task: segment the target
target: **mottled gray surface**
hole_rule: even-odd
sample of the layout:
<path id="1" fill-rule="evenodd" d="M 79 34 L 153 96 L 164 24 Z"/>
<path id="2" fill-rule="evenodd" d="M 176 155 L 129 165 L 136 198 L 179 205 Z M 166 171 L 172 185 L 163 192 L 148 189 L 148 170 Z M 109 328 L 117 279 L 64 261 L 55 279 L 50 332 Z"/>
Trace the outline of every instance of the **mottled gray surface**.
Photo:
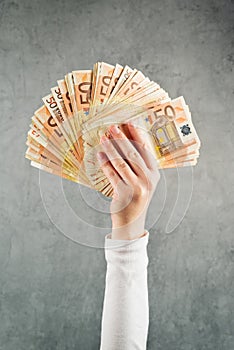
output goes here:
<path id="1" fill-rule="evenodd" d="M 233 206 L 234 140 L 233 116 L 234 104 L 233 85 L 234 49 L 233 45 L 234 26 L 233 1 L 188 1 L 184 0 L 144 1 L 61 1 L 0 0 L 0 20 L 1 30 L 0 41 L 1 129 L 0 176 L 1 182 L 0 265 L 0 350 L 98 349 L 100 340 L 100 327 L 105 275 L 105 261 L 102 249 L 89 248 L 76 244 L 64 237 L 49 219 L 43 206 L 38 183 L 38 173 L 24 158 L 26 133 L 33 111 L 40 106 L 40 99 L 59 78 L 72 69 L 89 68 L 98 60 L 135 66 L 167 89 L 173 98 L 183 93 L 191 109 L 195 124 L 202 142 L 201 157 L 198 165 L 194 170 L 194 190 L 191 204 L 181 224 L 170 234 L 165 234 L 165 228 L 178 186 L 174 170 L 165 172 L 167 179 L 167 194 L 166 205 L 160 218 L 151 230 L 149 249 L 149 259 L 150 325 L 148 343 L 148 350 L 234 350 L 234 269 Z M 83 205 L 80 214 L 85 215 L 84 221 L 90 221 L 99 227 L 109 219 Z M 67 193 L 79 214 L 81 198 L 74 185 L 66 183 Z M 151 216 L 156 208 L 162 182 L 155 196 Z M 191 176 L 185 174 L 180 190 L 184 189 Z M 76 228 L 82 233 L 90 235 L 85 225 Z"/>

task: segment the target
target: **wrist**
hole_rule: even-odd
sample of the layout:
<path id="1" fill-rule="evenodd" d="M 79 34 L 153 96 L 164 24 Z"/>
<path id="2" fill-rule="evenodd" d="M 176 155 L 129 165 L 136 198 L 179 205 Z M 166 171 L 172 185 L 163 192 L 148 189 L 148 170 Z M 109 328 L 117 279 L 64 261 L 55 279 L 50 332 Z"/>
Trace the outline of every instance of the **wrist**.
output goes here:
<path id="1" fill-rule="evenodd" d="M 116 220 L 112 219 L 112 230 L 111 237 L 112 239 L 125 240 L 131 240 L 136 239 L 142 237 L 145 233 L 145 218 L 141 217 L 131 222 L 124 222 L 124 220 Z"/>

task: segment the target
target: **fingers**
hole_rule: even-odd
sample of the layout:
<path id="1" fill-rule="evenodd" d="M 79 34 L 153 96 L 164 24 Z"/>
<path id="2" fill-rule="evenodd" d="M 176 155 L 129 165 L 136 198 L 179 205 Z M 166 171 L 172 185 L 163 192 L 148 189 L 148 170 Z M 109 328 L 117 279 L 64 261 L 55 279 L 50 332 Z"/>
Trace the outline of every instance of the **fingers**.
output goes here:
<path id="1" fill-rule="evenodd" d="M 105 154 L 104 152 L 98 152 L 97 154 L 97 158 L 102 169 L 104 173 L 110 182 L 115 191 L 116 188 L 118 183 L 122 180 L 119 175 L 113 167 L 109 160 Z"/>
<path id="2" fill-rule="evenodd" d="M 132 168 L 136 175 L 141 176 L 143 172 L 145 174 L 146 174 L 148 170 L 144 160 L 141 155 L 131 142 L 126 136 L 116 125 L 112 125 L 109 129 L 110 132 L 114 139 L 124 158 L 126 159 L 130 166 Z"/>
<path id="3" fill-rule="evenodd" d="M 118 152 L 115 147 L 112 140 L 109 140 L 106 136 L 102 136 L 101 138 L 101 142 L 104 149 L 105 153 L 113 167 L 125 183 L 129 184 L 133 182 L 132 181 L 136 179 L 136 176 L 130 167 L 127 163 Z"/>
<path id="4" fill-rule="evenodd" d="M 139 127 L 134 126 L 132 123 L 128 123 L 128 128 L 130 132 L 132 139 L 135 141 L 134 145 L 137 149 L 138 151 L 141 155 L 144 160 L 147 167 L 152 170 L 158 170 L 157 161 L 152 153 L 151 146 L 149 142 L 147 132 Z"/>

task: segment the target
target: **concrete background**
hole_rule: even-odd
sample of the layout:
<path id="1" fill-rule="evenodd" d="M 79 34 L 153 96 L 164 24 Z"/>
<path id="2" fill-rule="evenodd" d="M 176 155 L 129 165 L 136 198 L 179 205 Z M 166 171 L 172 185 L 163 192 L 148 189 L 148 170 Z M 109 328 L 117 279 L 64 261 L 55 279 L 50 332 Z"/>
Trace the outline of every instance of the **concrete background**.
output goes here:
<path id="1" fill-rule="evenodd" d="M 171 202 L 178 188 L 174 171 L 166 171 L 168 192 L 164 212 L 151 230 L 150 243 L 148 249 L 150 262 L 149 268 L 150 324 L 148 343 L 148 350 L 234 350 L 234 260 L 233 213 L 234 185 L 233 181 L 234 165 L 234 124 L 233 120 L 234 100 L 233 74 L 234 60 L 234 1 L 195 1 L 176 0 L 152 1 L 148 0 L 122 1 L 70 1 L 0 0 L 0 17 L 1 33 L 0 37 L 1 133 L 0 171 L 1 187 L 0 198 L 1 212 L 0 235 L 0 350 L 99 349 L 100 327 L 105 275 L 104 249 L 96 249 L 77 244 L 63 236 L 50 220 L 44 208 L 40 194 L 37 170 L 30 167 L 28 161 L 24 159 L 26 133 L 34 110 L 40 106 L 40 99 L 57 80 L 72 69 L 91 68 L 96 61 L 101 60 L 111 63 L 128 64 L 141 70 L 153 80 L 157 81 L 174 97 L 184 95 L 191 109 L 195 126 L 202 141 L 201 158 L 193 173 L 194 185 L 192 201 L 181 224 L 170 235 L 165 232 Z M 79 205 L 83 208 L 80 212 L 87 214 L 86 221 L 90 220 L 97 225 L 97 234 L 102 223 L 107 219 L 98 212 L 93 213 L 81 203 L 80 193 L 72 191 L 75 185 L 66 183 L 67 189 L 79 215 Z M 160 184 L 151 213 L 155 211 L 160 200 Z M 190 178 L 185 171 L 181 189 L 185 188 Z M 77 230 L 88 236 L 90 231 L 84 232 L 86 226 L 77 226 Z"/>

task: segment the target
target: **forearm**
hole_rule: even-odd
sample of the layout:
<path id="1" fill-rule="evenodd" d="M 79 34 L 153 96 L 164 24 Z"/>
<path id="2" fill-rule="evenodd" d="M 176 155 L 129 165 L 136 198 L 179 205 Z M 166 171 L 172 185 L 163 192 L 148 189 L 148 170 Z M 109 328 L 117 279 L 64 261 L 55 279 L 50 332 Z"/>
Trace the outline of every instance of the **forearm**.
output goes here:
<path id="1" fill-rule="evenodd" d="M 146 235 L 138 239 L 131 241 L 123 241 L 106 238 L 106 244 L 105 255 L 107 263 L 106 284 L 102 320 L 101 345 L 101 350 L 129 350 L 134 349 L 145 350 L 147 339 L 149 318 L 148 299 L 147 270 L 148 261 L 147 248 L 149 233 L 145 231 Z M 123 247 L 116 248 L 117 244 Z"/>

